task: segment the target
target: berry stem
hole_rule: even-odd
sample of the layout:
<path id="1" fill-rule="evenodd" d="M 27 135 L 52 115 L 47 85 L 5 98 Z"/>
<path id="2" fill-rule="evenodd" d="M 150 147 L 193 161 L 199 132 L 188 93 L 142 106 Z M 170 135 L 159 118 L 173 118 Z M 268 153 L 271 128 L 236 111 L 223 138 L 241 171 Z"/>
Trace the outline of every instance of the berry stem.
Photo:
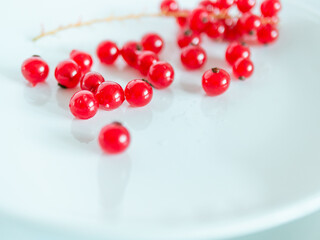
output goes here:
<path id="1" fill-rule="evenodd" d="M 86 21 L 80 21 L 76 23 L 72 23 L 67 25 L 61 26 L 57 28 L 50 31 L 44 32 L 33 38 L 32 41 L 36 41 L 42 38 L 50 35 L 54 35 L 59 32 L 74 28 L 75 28 L 92 25 L 98 23 L 107 22 L 118 21 L 122 21 L 132 19 L 136 19 L 154 17 L 161 17 L 168 16 L 170 15 L 160 12 L 162 13 L 152 13 L 132 14 L 124 16 L 110 16 L 110 17 L 94 19 Z M 183 14 L 182 12 L 181 15 Z"/>
<path id="2" fill-rule="evenodd" d="M 58 27 L 58 28 L 48 31 L 47 32 L 43 31 L 38 35 L 31 40 L 34 41 L 34 42 L 44 37 L 57 34 L 59 32 L 64 31 L 70 29 L 86 26 L 92 25 L 98 23 L 117 21 L 121 21 L 133 19 L 149 18 L 156 17 L 187 17 L 188 15 L 189 14 L 184 11 L 178 11 L 180 12 L 169 13 L 167 12 L 149 13 L 132 14 L 123 16 L 112 16 L 104 18 L 99 18 L 86 21 L 80 21 L 66 25 Z M 222 14 L 211 14 L 210 16 L 216 19 L 226 19 L 235 18 L 225 13 L 220 13 Z M 266 18 L 261 19 L 263 23 L 267 23 L 272 22 L 270 18 L 266 17 Z"/>

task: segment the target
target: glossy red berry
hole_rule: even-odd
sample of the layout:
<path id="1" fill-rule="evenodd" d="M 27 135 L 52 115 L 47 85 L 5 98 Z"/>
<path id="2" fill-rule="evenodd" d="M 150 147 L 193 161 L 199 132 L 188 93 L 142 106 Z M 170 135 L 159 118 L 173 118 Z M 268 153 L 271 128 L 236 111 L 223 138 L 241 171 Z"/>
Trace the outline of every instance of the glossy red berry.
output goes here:
<path id="1" fill-rule="evenodd" d="M 240 25 L 237 23 L 240 21 L 236 22 L 232 19 L 226 19 L 224 22 L 225 27 L 224 38 L 226 41 L 230 41 L 230 42 L 234 41 L 238 41 L 242 36 L 242 31 Z"/>
<path id="2" fill-rule="evenodd" d="M 93 93 L 89 91 L 85 90 L 81 90 L 73 95 L 70 101 L 69 106 L 71 112 L 76 118 L 83 119 L 87 119 L 91 118 L 97 113 L 99 106 L 99 105 Z"/>
<path id="3" fill-rule="evenodd" d="M 119 53 L 119 50 L 117 46 L 114 42 L 110 41 L 106 40 L 108 41 L 104 41 L 99 44 L 96 51 L 97 53 L 97 55 L 101 63 L 110 65 L 114 63 L 118 57 Z"/>
<path id="4" fill-rule="evenodd" d="M 202 86 L 207 95 L 212 96 L 216 96 L 221 94 L 225 92 L 228 88 L 230 84 L 230 76 L 225 70 L 218 68 L 213 68 L 209 70 L 208 70 L 203 74 L 202 79 Z"/>
<path id="5" fill-rule="evenodd" d="M 157 55 L 154 52 L 150 51 L 144 51 L 140 53 L 138 57 L 138 68 L 142 75 L 147 75 L 152 64 L 153 64 L 160 60 L 159 59 Z"/>
<path id="6" fill-rule="evenodd" d="M 121 124 L 117 122 L 108 125 L 102 128 L 100 132 L 98 141 L 100 146 L 104 152 L 111 154 L 117 154 L 121 153 L 127 149 L 130 143 L 130 135 L 128 130 Z"/>
<path id="7" fill-rule="evenodd" d="M 279 0 L 265 0 L 261 3 L 261 7 L 260 7 L 262 15 L 265 17 L 272 17 L 276 15 L 281 9 L 281 4 Z"/>
<path id="8" fill-rule="evenodd" d="M 93 62 L 91 55 L 85 52 L 76 50 L 72 50 L 70 54 L 70 59 L 71 59 L 77 63 L 80 68 L 80 69 L 83 74 L 89 72 L 91 69 Z"/>
<path id="9" fill-rule="evenodd" d="M 155 88 L 162 89 L 167 87 L 172 84 L 172 83 L 174 79 L 174 70 L 170 64 L 169 63 L 160 61 L 152 65 L 149 70 L 148 76 L 148 80 Z"/>
<path id="10" fill-rule="evenodd" d="M 176 17 L 176 20 L 178 24 L 181 28 L 183 28 L 187 26 L 190 13 L 190 11 L 188 10 L 181 10 L 180 13 L 182 13 L 186 15 L 187 16 L 180 16 Z"/>
<path id="11" fill-rule="evenodd" d="M 185 48 L 184 48 L 181 53 L 181 61 L 184 66 L 188 69 L 192 70 L 201 68 L 205 63 L 207 59 L 207 57 L 206 53 L 203 48 L 202 48 L 199 46 L 189 46 Z"/>
<path id="12" fill-rule="evenodd" d="M 174 0 L 163 0 L 161 3 L 160 8 L 162 12 L 166 13 L 170 13 L 177 12 L 179 9 L 178 3 Z"/>
<path id="13" fill-rule="evenodd" d="M 229 45 L 226 51 L 226 52 L 225 56 L 228 63 L 232 66 L 233 66 L 236 61 L 241 58 L 250 58 L 251 53 L 249 48 L 240 43 L 234 42 Z"/>
<path id="14" fill-rule="evenodd" d="M 146 105 L 151 101 L 153 94 L 153 90 L 149 83 L 148 83 L 144 80 L 139 79 L 135 79 L 135 80 L 130 81 L 127 85 L 125 89 L 125 97 L 128 102 L 131 106 L 137 107 L 141 107 Z"/>
<path id="15" fill-rule="evenodd" d="M 129 66 L 134 67 L 136 68 L 138 64 L 137 61 L 139 53 L 140 52 L 143 50 L 141 43 L 133 41 L 130 41 L 123 45 L 121 52 L 121 54 L 123 58 Z"/>
<path id="16" fill-rule="evenodd" d="M 190 29 L 197 32 L 203 32 L 206 28 L 208 26 L 209 20 L 209 14 L 205 9 L 201 8 L 197 8 L 193 10 L 190 15 Z"/>
<path id="17" fill-rule="evenodd" d="M 218 0 L 218 5 L 219 9 L 224 9 L 222 10 L 228 9 L 234 4 L 234 0 Z"/>
<path id="18" fill-rule="evenodd" d="M 251 76 L 254 70 L 254 66 L 251 60 L 249 59 L 238 59 L 233 66 L 233 73 L 235 77 L 241 80 L 243 80 Z"/>
<path id="19" fill-rule="evenodd" d="M 61 87 L 68 88 L 73 88 L 77 86 L 79 82 L 82 75 L 81 71 L 78 65 L 75 61 L 71 60 L 66 60 L 61 62 L 57 65 L 57 66 L 55 70 L 55 77 Z"/>
<path id="20" fill-rule="evenodd" d="M 200 44 L 201 42 L 201 38 L 200 34 L 189 29 L 182 31 L 178 34 L 177 38 L 177 42 L 180 48 L 183 48 L 187 46 L 192 45 L 196 46 Z"/>
<path id="21" fill-rule="evenodd" d="M 210 21 L 206 29 L 206 34 L 212 39 L 216 39 L 220 38 L 224 35 L 225 31 L 225 26 L 222 21 L 216 20 L 214 20 L 214 19 Z"/>
<path id="22" fill-rule="evenodd" d="M 211 13 L 214 12 L 215 8 L 219 7 L 218 6 L 218 0 L 203 0 L 199 2 L 199 7 L 203 8 L 207 11 Z"/>
<path id="23" fill-rule="evenodd" d="M 21 71 L 25 79 L 31 83 L 33 87 L 34 86 L 39 83 L 45 81 L 47 77 L 49 72 L 49 68 L 47 63 L 44 60 L 37 56 L 33 56 L 33 57 L 27 59 L 23 62 L 21 67 Z"/>
<path id="24" fill-rule="evenodd" d="M 237 6 L 240 12 L 245 13 L 250 11 L 255 6 L 256 2 L 256 0 L 237 0 Z"/>
<path id="25" fill-rule="evenodd" d="M 261 26 L 261 19 L 259 16 L 249 13 L 245 13 L 239 20 L 239 22 L 241 30 L 243 33 L 253 35 Z"/>
<path id="26" fill-rule="evenodd" d="M 87 90 L 93 92 L 91 93 L 96 93 L 96 91 L 98 87 L 101 83 L 105 81 L 103 77 L 100 73 L 94 72 L 89 72 L 84 75 L 83 76 L 80 81 L 80 86 L 82 90 Z"/>
<path id="27" fill-rule="evenodd" d="M 125 99 L 124 96 L 124 92 L 122 88 L 118 83 L 110 81 L 105 81 L 98 86 L 95 96 L 100 105 L 106 110 L 112 110 L 117 108 L 122 104 Z"/>
<path id="28" fill-rule="evenodd" d="M 274 42 L 278 38 L 279 34 L 278 29 L 274 26 L 270 24 L 266 24 L 259 29 L 257 33 L 257 37 L 258 41 L 264 44 L 266 44 Z"/>
<path id="29" fill-rule="evenodd" d="M 143 36 L 141 42 L 142 45 L 144 50 L 148 50 L 153 52 L 157 54 L 162 50 L 164 43 L 163 39 L 157 34 L 155 33 L 150 33 Z"/>

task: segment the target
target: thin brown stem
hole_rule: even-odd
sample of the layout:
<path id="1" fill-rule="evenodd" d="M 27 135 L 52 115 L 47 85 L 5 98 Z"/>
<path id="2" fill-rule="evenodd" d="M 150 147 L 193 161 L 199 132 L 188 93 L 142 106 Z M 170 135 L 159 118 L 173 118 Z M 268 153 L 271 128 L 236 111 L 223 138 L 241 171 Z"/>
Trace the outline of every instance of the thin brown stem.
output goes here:
<path id="1" fill-rule="evenodd" d="M 122 21 L 132 19 L 148 18 L 155 17 L 162 17 L 173 16 L 172 14 L 168 14 L 160 12 L 161 13 L 149 13 L 133 14 L 122 16 L 112 16 L 104 18 L 95 19 L 86 21 L 79 21 L 79 22 L 61 26 L 57 28 L 47 32 L 43 31 L 37 36 L 32 39 L 32 41 L 36 41 L 42 38 L 47 36 L 56 34 L 56 33 L 70 29 L 75 28 L 92 25 L 98 23 L 108 22 L 117 21 Z M 183 12 L 179 12 L 179 14 L 175 14 L 175 16 L 180 16 L 182 17 L 187 15 Z"/>
<path id="2" fill-rule="evenodd" d="M 187 17 L 189 13 L 182 11 L 174 13 L 167 13 L 163 12 L 157 13 L 149 13 L 133 14 L 122 16 L 110 16 L 110 17 L 94 19 L 86 21 L 80 21 L 59 27 L 50 31 L 45 32 L 42 28 L 42 30 L 40 34 L 32 39 L 32 41 L 36 41 L 44 37 L 57 34 L 59 32 L 74 28 L 75 28 L 92 25 L 98 23 L 117 21 L 121 21 L 133 19 L 149 18 L 156 17 Z M 213 14 L 210 16 L 216 19 L 224 19 L 235 18 L 225 13 L 220 13 L 222 14 Z M 271 21 L 267 18 L 263 18 L 265 19 L 262 19 L 265 23 Z"/>

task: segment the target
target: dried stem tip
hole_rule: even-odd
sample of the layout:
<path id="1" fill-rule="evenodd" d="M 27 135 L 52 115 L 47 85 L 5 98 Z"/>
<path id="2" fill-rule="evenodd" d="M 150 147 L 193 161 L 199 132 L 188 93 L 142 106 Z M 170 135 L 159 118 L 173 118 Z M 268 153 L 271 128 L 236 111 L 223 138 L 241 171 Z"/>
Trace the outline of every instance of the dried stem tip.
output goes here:
<path id="1" fill-rule="evenodd" d="M 216 67 L 211 69 L 213 73 L 219 73 L 220 69 Z"/>

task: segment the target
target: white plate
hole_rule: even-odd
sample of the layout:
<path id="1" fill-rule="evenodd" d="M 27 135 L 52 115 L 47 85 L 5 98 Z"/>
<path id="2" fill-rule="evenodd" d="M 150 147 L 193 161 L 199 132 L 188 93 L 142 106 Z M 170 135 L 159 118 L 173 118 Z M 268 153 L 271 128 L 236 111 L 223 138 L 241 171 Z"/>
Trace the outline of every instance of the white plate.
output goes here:
<path id="1" fill-rule="evenodd" d="M 214 98 L 205 96 L 200 85 L 201 76 L 205 69 L 217 66 L 230 70 L 223 58 L 226 44 L 205 41 L 204 46 L 208 51 L 209 60 L 203 70 L 192 72 L 185 71 L 179 62 L 179 51 L 175 44 L 176 26 L 173 19 L 150 19 L 104 24 L 67 31 L 34 43 L 29 40 L 38 33 L 41 22 L 47 29 L 78 20 L 79 15 L 86 19 L 105 16 L 157 11 L 158 1 L 61 1 L 15 1 L 2 2 L 0 18 L 1 36 L 1 98 L 0 207 L 3 211 L 34 221 L 118 239 L 177 239 L 233 236 L 269 227 L 309 213 L 320 206 L 320 149 L 319 142 L 320 136 L 319 25 L 320 19 L 313 4 L 306 6 L 283 0 L 279 42 L 267 47 L 259 46 L 252 47 L 253 57 L 256 68 L 254 76 L 243 83 L 234 79 L 227 94 Z M 145 32 L 156 31 L 166 39 L 166 47 L 160 58 L 172 63 L 176 71 L 175 83 L 167 90 L 155 92 L 153 102 L 145 108 L 134 109 L 125 104 L 115 111 L 109 112 L 100 111 L 93 119 L 86 121 L 74 120 L 67 108 L 69 99 L 73 91 L 58 88 L 53 77 L 54 67 L 59 61 L 68 57 L 68 53 L 74 48 L 88 51 L 93 54 L 96 46 L 101 39 L 111 39 L 122 45 L 126 40 L 139 39 Z M 132 133 L 132 144 L 129 150 L 123 155 L 113 157 L 102 154 L 97 144 L 97 135 L 102 126 L 114 120 L 123 122 Z M 24 59 L 33 54 L 40 54 L 51 65 L 51 73 L 47 84 L 31 88 L 25 83 L 20 73 L 20 65 Z M 96 62 L 94 69 L 104 74 L 107 79 L 118 81 L 123 87 L 128 80 L 141 77 L 136 71 L 129 68 L 120 59 L 114 67 L 102 67 Z M 186 7 L 194 6 L 195 1 L 184 1 Z"/>

